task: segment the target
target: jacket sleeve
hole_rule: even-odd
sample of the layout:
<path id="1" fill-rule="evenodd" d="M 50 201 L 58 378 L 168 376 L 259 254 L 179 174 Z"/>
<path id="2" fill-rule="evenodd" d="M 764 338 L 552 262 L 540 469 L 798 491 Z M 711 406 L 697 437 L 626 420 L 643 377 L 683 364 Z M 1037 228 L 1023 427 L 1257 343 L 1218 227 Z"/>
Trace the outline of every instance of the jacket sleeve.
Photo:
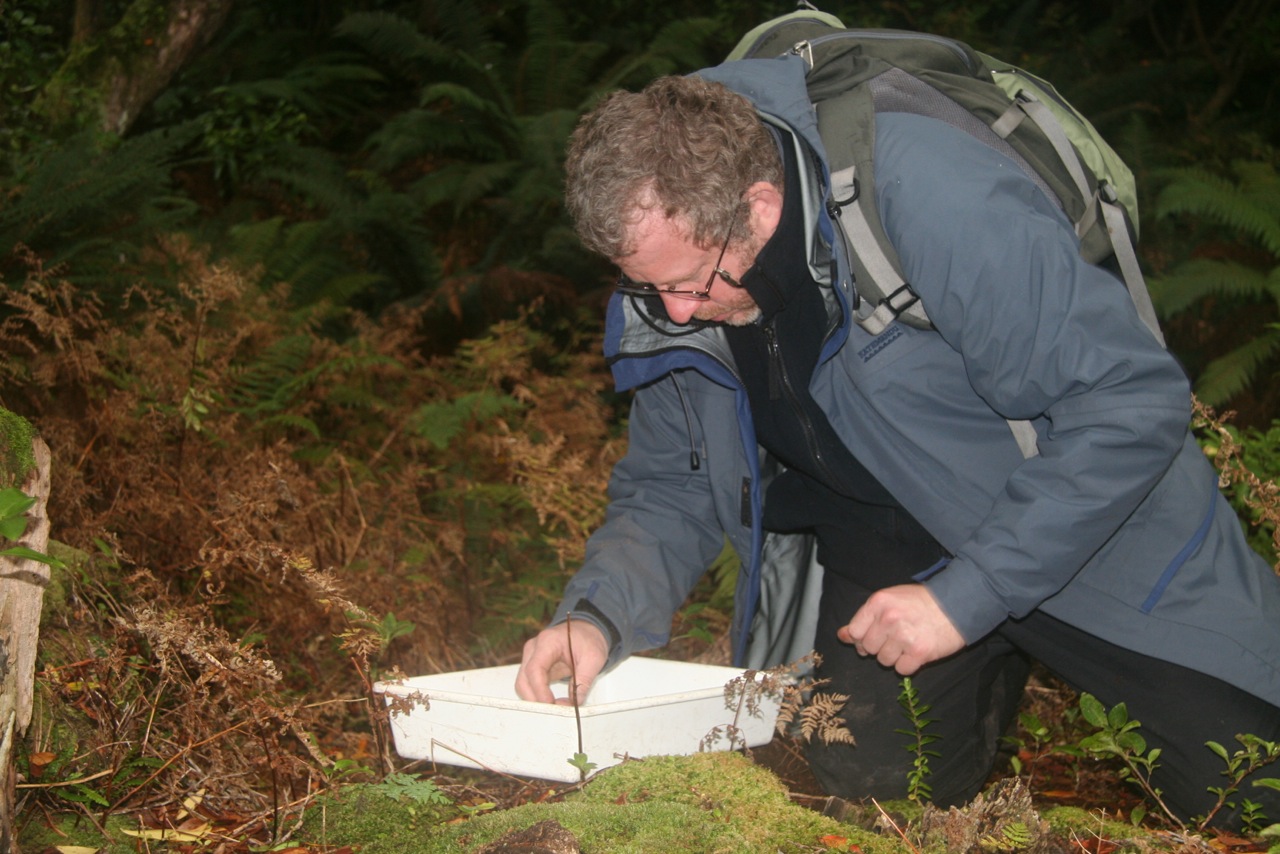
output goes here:
<path id="1" fill-rule="evenodd" d="M 634 652 L 663 645 L 669 640 L 672 617 L 697 581 L 722 550 L 724 544 L 705 464 L 695 469 L 690 462 L 697 417 L 686 418 L 685 405 L 673 385 L 677 380 L 668 376 L 636 391 L 628 428 L 628 451 L 612 472 L 606 521 L 588 540 L 584 564 L 568 585 L 553 622 L 563 621 L 568 611 L 592 620 L 594 611 L 606 619 L 593 618 L 615 642 L 610 654 L 611 665 Z"/>
<path id="2" fill-rule="evenodd" d="M 908 275 L 943 340 L 959 354 L 965 374 L 940 380 L 967 384 L 996 417 L 1034 421 L 1039 433 L 1039 455 L 1018 463 L 948 567 L 925 582 L 966 640 L 974 641 L 1009 617 L 1022 617 L 1069 582 L 1149 494 L 1184 444 L 1190 413 L 1189 387 L 1183 371 L 1140 322 L 1122 282 L 1080 258 L 1074 231 L 1052 201 L 1010 161 L 943 123 L 916 116 L 894 115 L 877 140 L 877 190 L 883 218 Z"/>

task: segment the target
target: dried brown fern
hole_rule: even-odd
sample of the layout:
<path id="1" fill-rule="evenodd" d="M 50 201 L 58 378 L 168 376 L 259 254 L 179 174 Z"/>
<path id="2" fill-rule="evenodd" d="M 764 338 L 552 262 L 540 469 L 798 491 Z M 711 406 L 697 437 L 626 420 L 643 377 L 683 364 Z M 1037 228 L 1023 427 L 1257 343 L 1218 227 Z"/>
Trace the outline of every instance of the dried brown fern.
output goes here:
<path id="1" fill-rule="evenodd" d="M 542 622 L 603 505 L 606 474 L 620 452 L 597 345 L 585 339 L 559 345 L 533 329 L 533 315 L 500 325 L 451 356 L 425 359 L 423 310 L 395 309 L 376 319 L 345 315 L 350 334 L 340 340 L 319 334 L 321 316 L 296 316 L 279 289 L 264 290 L 246 272 L 208 263 L 200 251 L 176 239 L 157 249 L 182 276 L 174 290 L 139 284 L 109 318 L 99 302 L 33 262 L 26 282 L 5 292 L 6 313 L 0 321 L 0 398 L 35 423 L 55 452 L 54 537 L 96 555 L 44 640 L 45 697 L 83 725 L 83 741 L 59 747 L 51 729 L 36 733 L 59 758 L 47 773 L 98 775 L 112 805 L 177 803 L 192 786 L 215 784 L 224 805 L 241 813 L 276 810 L 330 774 L 332 754 L 380 766 L 389 759 L 379 723 L 386 710 L 368 697 L 370 679 L 397 666 L 413 673 L 460 669 L 511 654 L 521 636 L 480 638 L 492 622 L 516 633 Z M 451 434 L 422 429 L 431 406 L 467 416 Z M 469 396 L 504 402 L 496 418 L 448 407 Z M 137 759 L 147 768 L 141 776 L 122 771 Z"/>
<path id="2" fill-rule="evenodd" d="M 1197 398 L 1193 398 L 1194 415 L 1193 428 L 1211 433 L 1213 438 L 1211 457 L 1219 473 L 1219 487 L 1226 490 L 1234 485 L 1239 487 L 1243 503 L 1254 515 L 1251 523 L 1256 526 L 1267 526 L 1270 530 L 1273 553 L 1276 557 L 1273 568 L 1280 575 L 1280 484 L 1261 477 L 1247 465 L 1243 458 L 1245 448 L 1240 442 L 1235 431 L 1227 425 L 1233 414 L 1229 412 L 1220 416 Z"/>
<path id="3" fill-rule="evenodd" d="M 814 651 L 798 660 L 763 671 L 748 670 L 741 676 L 725 685 L 726 707 L 757 716 L 762 698 L 771 697 L 780 702 L 775 728 L 780 735 L 790 735 L 795 730 L 800 739 L 807 742 L 816 736 L 825 743 L 854 744 L 854 739 L 840 714 L 849 696 L 819 691 L 829 680 L 813 678 L 813 671 L 821 662 L 820 656 Z"/>

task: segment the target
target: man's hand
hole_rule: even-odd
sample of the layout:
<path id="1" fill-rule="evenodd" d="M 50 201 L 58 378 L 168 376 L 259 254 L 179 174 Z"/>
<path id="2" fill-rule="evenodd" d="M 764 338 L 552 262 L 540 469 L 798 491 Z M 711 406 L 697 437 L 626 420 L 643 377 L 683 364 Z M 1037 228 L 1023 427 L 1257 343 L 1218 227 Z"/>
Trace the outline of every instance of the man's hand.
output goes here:
<path id="1" fill-rule="evenodd" d="M 854 645 L 861 655 L 874 655 L 881 664 L 894 667 L 897 672 L 905 676 L 913 675 L 923 665 L 950 655 L 965 647 L 964 640 L 928 590 L 921 584 L 908 584 L 886 588 L 875 592 L 853 617 L 849 624 L 839 629 L 837 635 L 842 642 Z"/>
<path id="2" fill-rule="evenodd" d="M 608 655 L 608 643 L 602 632 L 592 623 L 580 620 L 570 621 L 545 629 L 524 644 L 522 663 L 517 675 L 515 686 L 517 694 L 524 700 L 551 703 L 556 702 L 550 687 L 551 683 L 572 675 L 576 677 L 576 686 L 570 686 L 570 697 L 559 700 L 560 704 L 570 704 L 576 688 L 576 697 L 584 698 L 591 684 L 606 662 Z M 571 630 L 574 666 L 571 672 L 569 651 Z"/>

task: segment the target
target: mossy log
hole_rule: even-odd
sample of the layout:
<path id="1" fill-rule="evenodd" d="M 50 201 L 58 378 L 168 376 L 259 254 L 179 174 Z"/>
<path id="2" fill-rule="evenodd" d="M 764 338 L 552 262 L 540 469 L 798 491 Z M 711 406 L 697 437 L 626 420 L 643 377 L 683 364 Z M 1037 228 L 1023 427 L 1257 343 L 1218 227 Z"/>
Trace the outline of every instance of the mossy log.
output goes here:
<path id="1" fill-rule="evenodd" d="M 44 591 L 50 580 L 50 566 L 36 560 L 0 555 L 0 854 L 14 854 L 18 851 L 14 829 L 17 748 L 31 720 L 35 661 Z M 17 544 L 42 553 L 46 550 L 49 538 L 49 524 L 46 509 L 50 488 L 51 454 L 43 440 L 29 433 L 5 431 L 4 470 L 12 479 L 5 486 L 16 485 L 36 501 L 28 511 L 28 526 Z M 24 471 L 20 464 L 30 459 L 30 466 Z M 29 446 L 13 447 L 23 441 Z"/>

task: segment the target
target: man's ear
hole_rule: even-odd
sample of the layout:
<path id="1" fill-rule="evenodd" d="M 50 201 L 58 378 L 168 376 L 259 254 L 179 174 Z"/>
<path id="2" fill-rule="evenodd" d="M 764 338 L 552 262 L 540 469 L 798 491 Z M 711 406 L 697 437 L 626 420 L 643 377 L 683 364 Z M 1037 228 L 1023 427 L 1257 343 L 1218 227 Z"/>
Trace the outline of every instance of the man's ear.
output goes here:
<path id="1" fill-rule="evenodd" d="M 775 185 L 769 182 L 760 181 L 753 184 L 747 189 L 745 196 L 750 209 L 752 233 L 759 239 L 766 239 L 772 235 L 781 220 L 783 201 L 782 191 Z"/>

